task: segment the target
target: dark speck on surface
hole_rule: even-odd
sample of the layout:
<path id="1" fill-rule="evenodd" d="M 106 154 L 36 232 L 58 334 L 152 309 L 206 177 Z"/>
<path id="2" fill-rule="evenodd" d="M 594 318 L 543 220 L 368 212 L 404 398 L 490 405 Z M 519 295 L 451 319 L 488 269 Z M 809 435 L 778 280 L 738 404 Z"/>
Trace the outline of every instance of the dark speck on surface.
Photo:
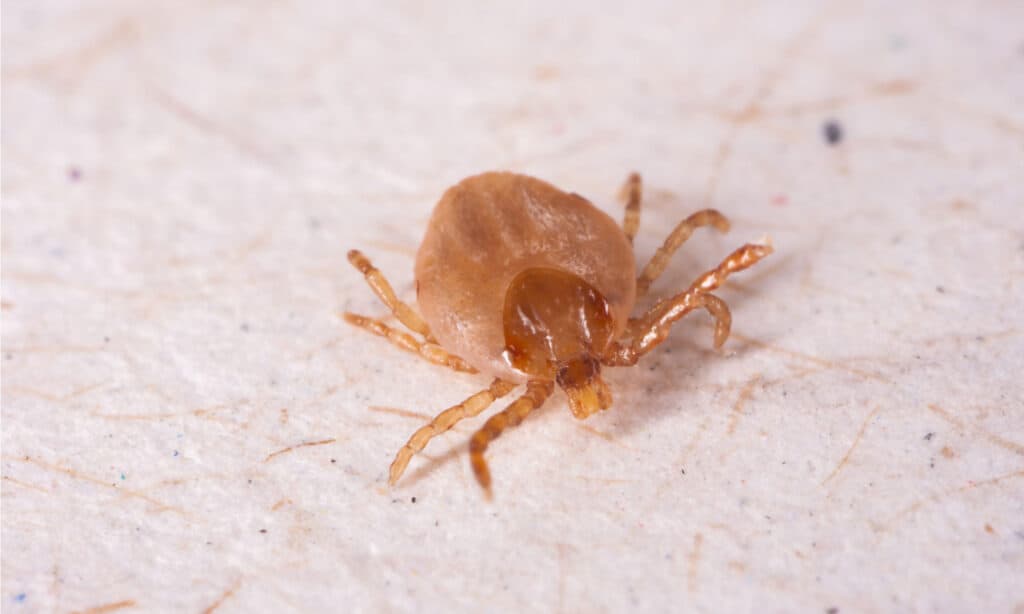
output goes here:
<path id="1" fill-rule="evenodd" d="M 243 332 L 247 332 L 251 329 L 247 323 L 242 323 L 240 326 L 240 330 Z"/>
<path id="2" fill-rule="evenodd" d="M 945 290 L 943 286 L 940 285 L 935 288 L 938 293 L 945 293 Z"/>
<path id="3" fill-rule="evenodd" d="M 836 145 L 840 143 L 843 137 L 843 133 L 842 126 L 835 120 L 827 120 L 822 127 L 824 137 L 828 145 Z"/>
<path id="4" fill-rule="evenodd" d="M 826 614 L 838 614 L 840 610 L 836 607 L 831 607 L 826 610 Z"/>
<path id="5" fill-rule="evenodd" d="M 265 534 L 267 533 L 267 529 L 261 529 L 260 532 L 261 534 Z"/>
<path id="6" fill-rule="evenodd" d="M 684 467 L 682 470 L 681 468 L 681 473 L 682 475 L 686 475 L 686 472 Z"/>
<path id="7" fill-rule="evenodd" d="M 929 432 L 922 438 L 927 441 L 931 441 L 935 434 L 934 432 Z"/>
<path id="8" fill-rule="evenodd" d="M 414 496 L 412 498 L 411 496 L 411 501 L 414 505 L 417 501 L 417 498 Z"/>
<path id="9" fill-rule="evenodd" d="M 81 169 L 76 166 L 70 166 L 67 171 L 67 176 L 70 181 L 75 182 L 79 181 L 82 177 L 82 173 Z"/>

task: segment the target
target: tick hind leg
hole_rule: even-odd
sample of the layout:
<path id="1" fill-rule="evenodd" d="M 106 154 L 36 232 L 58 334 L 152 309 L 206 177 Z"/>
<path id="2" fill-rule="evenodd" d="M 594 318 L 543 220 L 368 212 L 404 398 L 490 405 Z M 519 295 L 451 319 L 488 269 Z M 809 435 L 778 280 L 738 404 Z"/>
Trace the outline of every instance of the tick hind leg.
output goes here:
<path id="1" fill-rule="evenodd" d="M 633 171 L 629 176 L 620 191 L 620 198 L 624 201 L 625 205 L 624 217 L 622 225 L 623 231 L 630 243 L 632 244 L 639 226 L 642 190 L 642 183 L 641 176 L 637 173 Z"/>
<path id="2" fill-rule="evenodd" d="M 665 340 L 673 324 L 692 310 L 702 308 L 707 309 L 716 320 L 715 333 L 715 346 L 720 347 L 728 336 L 731 324 L 731 315 L 725 301 L 710 293 L 722 285 L 730 274 L 746 269 L 772 252 L 771 244 L 747 244 L 733 252 L 714 269 L 703 274 L 685 291 L 668 299 L 659 302 L 644 316 L 632 321 L 630 343 L 615 342 L 601 361 L 608 366 L 625 366 L 635 364 L 639 358 Z"/>
<path id="3" fill-rule="evenodd" d="M 385 338 L 398 347 L 418 354 L 430 362 L 462 372 L 476 373 L 476 370 L 460 357 L 449 353 L 439 346 L 431 334 L 428 326 L 417 312 L 397 297 L 392 287 L 380 271 L 358 250 L 351 250 L 348 254 L 349 262 L 363 274 L 368 284 L 381 301 L 388 307 L 396 318 L 407 328 L 423 337 L 423 342 L 407 333 L 389 326 L 380 320 L 356 314 L 345 312 L 344 319 L 349 323 Z"/>
<path id="4" fill-rule="evenodd" d="M 682 244 L 686 242 L 696 229 L 705 226 L 712 226 L 722 232 L 728 232 L 730 224 L 726 217 L 714 209 L 705 209 L 692 214 L 678 224 L 668 236 L 642 271 L 637 281 L 636 298 L 644 296 L 653 282 L 662 274 L 672 256 Z"/>
<path id="5" fill-rule="evenodd" d="M 456 371 L 471 373 L 477 373 L 476 369 L 459 356 L 449 353 L 437 344 L 431 341 L 426 342 L 420 341 L 410 334 L 389 326 L 380 320 L 352 313 L 347 312 L 342 315 L 348 323 L 385 338 L 393 344 L 408 351 L 415 353 L 432 363 L 450 368 Z"/>
<path id="6" fill-rule="evenodd" d="M 432 438 L 448 430 L 461 420 L 475 416 L 515 388 L 516 384 L 495 378 L 488 388 L 471 396 L 461 403 L 447 409 L 436 416 L 431 422 L 417 430 L 397 453 L 389 469 L 389 482 L 392 486 L 400 479 L 412 457 L 423 449 Z"/>
<path id="7" fill-rule="evenodd" d="M 428 326 L 419 314 L 407 304 L 399 299 L 390 284 L 381 272 L 373 266 L 369 259 L 358 250 L 350 250 L 347 256 L 350 263 L 363 274 L 369 286 L 378 297 L 402 324 L 412 331 L 421 335 L 429 342 L 434 342 Z"/>
<path id="8" fill-rule="evenodd" d="M 470 442 L 470 458 L 473 470 L 476 478 L 488 497 L 490 496 L 491 477 L 484 454 L 490 442 L 498 438 L 506 428 L 517 426 L 533 411 L 541 406 L 552 393 L 554 388 L 554 383 L 550 381 L 533 380 L 527 383 L 527 389 L 525 393 L 501 412 L 491 417 L 473 436 Z"/>

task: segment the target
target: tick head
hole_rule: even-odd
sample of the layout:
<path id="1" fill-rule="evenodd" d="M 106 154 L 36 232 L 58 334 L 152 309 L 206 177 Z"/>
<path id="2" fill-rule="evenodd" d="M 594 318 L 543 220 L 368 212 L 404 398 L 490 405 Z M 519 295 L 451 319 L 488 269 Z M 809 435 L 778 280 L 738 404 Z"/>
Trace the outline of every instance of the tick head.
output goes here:
<path id="1" fill-rule="evenodd" d="M 531 377 L 556 381 L 566 393 L 574 416 L 581 419 L 611 405 L 611 393 L 600 375 L 600 357 L 613 339 L 614 323 L 607 301 L 599 291 L 578 276 L 561 270 L 549 268 L 530 268 L 519 273 L 508 286 L 504 308 L 505 360 L 512 368 Z"/>
<path id="2" fill-rule="evenodd" d="M 557 371 L 556 380 L 558 384 L 565 392 L 568 398 L 571 411 L 576 418 L 583 419 L 600 410 L 604 410 L 611 406 L 612 398 L 610 390 L 600 375 L 600 363 L 591 355 L 581 355 L 577 359 L 561 363 Z"/>

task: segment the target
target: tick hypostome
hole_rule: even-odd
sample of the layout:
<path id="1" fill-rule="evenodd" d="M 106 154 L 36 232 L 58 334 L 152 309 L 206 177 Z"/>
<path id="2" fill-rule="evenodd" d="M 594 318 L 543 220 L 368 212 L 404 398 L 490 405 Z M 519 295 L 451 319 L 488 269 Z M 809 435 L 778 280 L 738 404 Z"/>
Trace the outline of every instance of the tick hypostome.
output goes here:
<path id="1" fill-rule="evenodd" d="M 526 391 L 502 411 L 489 418 L 470 440 L 471 463 L 479 484 L 489 493 L 491 479 L 484 453 L 489 443 L 543 404 L 557 386 L 565 392 L 573 415 L 581 419 L 611 406 L 613 396 L 601 376 L 601 366 L 631 366 L 668 336 L 672 324 L 694 309 L 705 308 L 715 320 L 714 344 L 720 347 L 729 335 L 731 316 L 727 304 L 712 293 L 733 273 L 751 266 L 773 250 L 768 242 L 743 245 L 680 293 L 657 302 L 648 312 L 632 317 L 634 305 L 666 267 L 673 253 L 702 225 L 724 232 L 730 227 L 726 217 L 712 209 L 698 211 L 678 224 L 637 277 L 632 242 L 639 225 L 641 178 L 634 172 L 624 185 L 625 215 L 621 226 L 578 194 L 564 192 L 537 178 L 505 172 L 491 172 L 469 177 L 447 190 L 435 208 L 416 258 L 415 275 L 418 302 L 422 315 L 398 298 L 389 283 L 361 252 L 352 250 L 347 257 L 408 332 L 368 317 L 346 313 L 345 319 L 437 364 L 466 372 L 485 372 L 494 378 L 488 387 L 440 414 L 413 434 L 397 454 L 390 468 L 389 482 L 398 481 L 410 461 L 433 438 L 461 420 L 476 415 L 523 383 Z"/>

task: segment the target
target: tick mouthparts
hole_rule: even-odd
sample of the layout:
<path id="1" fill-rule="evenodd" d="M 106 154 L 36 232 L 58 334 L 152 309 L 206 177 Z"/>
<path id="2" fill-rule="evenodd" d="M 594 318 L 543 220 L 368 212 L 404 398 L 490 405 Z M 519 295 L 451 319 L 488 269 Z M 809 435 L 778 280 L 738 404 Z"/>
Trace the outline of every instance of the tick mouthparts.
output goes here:
<path id="1" fill-rule="evenodd" d="M 598 376 L 594 382 L 577 387 L 563 387 L 568 397 L 571 412 L 578 419 L 584 419 L 600 410 L 607 409 L 611 404 L 611 393 L 606 383 Z"/>
<path id="2" fill-rule="evenodd" d="M 565 392 L 568 398 L 570 409 L 576 419 L 584 419 L 600 410 L 608 409 L 612 403 L 612 397 L 610 389 L 601 377 L 599 362 L 588 356 L 565 363 L 558 371 L 556 381 Z"/>

